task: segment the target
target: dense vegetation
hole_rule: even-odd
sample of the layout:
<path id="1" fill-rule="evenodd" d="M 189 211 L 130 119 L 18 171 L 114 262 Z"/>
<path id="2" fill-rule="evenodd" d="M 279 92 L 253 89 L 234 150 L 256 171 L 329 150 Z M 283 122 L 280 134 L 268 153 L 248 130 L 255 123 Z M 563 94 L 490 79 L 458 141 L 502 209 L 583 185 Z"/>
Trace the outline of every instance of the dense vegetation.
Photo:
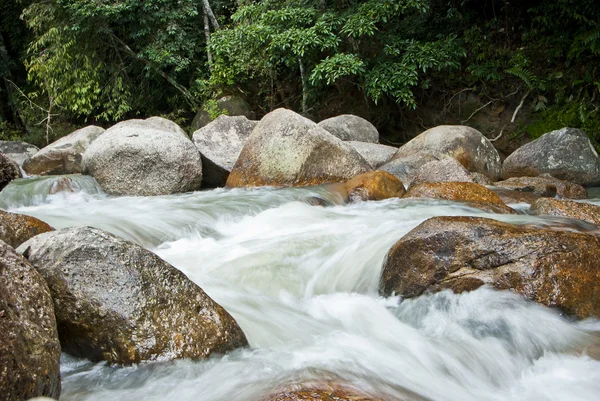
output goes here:
<path id="1" fill-rule="evenodd" d="M 416 119 L 423 126 L 435 123 L 465 121 L 484 108 L 506 107 L 509 121 L 519 113 L 535 113 L 533 118 L 512 124 L 512 131 L 537 135 L 565 125 L 585 128 L 593 138 L 600 134 L 600 2 L 593 0 L 390 0 L 243 1 L 206 0 L 4 0 L 0 5 L 0 130 L 4 139 L 21 137 L 41 144 L 65 132 L 60 124 L 81 125 L 88 123 L 106 124 L 133 116 L 164 115 L 185 125 L 200 105 L 229 93 L 245 97 L 259 116 L 276 107 L 289 107 L 316 119 L 346 112 L 360 114 L 374 121 L 391 138 Z M 476 106 L 462 107 L 468 93 Z"/>

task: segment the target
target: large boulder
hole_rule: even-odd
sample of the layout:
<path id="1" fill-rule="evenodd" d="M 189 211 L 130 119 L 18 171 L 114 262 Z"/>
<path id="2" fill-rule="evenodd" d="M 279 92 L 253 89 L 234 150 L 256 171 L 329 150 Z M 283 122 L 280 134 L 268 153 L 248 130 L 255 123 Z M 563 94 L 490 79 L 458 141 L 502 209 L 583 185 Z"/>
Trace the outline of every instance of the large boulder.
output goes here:
<path id="1" fill-rule="evenodd" d="M 0 191 L 5 187 L 13 180 L 21 177 L 21 172 L 17 163 L 9 158 L 4 154 L 0 152 Z"/>
<path id="2" fill-rule="evenodd" d="M 302 186 L 345 181 L 357 175 L 371 170 L 370 166 L 351 146 L 330 134 L 310 120 L 290 110 L 278 109 L 263 117 L 251 134 L 227 180 L 228 187 L 273 186 Z"/>
<path id="3" fill-rule="evenodd" d="M 205 126 L 213 120 L 211 113 L 217 112 L 215 113 L 224 114 L 230 116 L 244 116 L 251 119 L 253 114 L 250 105 L 241 97 L 233 95 L 229 95 L 220 98 L 209 105 L 210 104 L 205 104 L 197 113 L 193 120 L 190 128 L 192 132 L 197 130 Z"/>
<path id="4" fill-rule="evenodd" d="M 453 157 L 463 165 L 468 171 L 481 173 L 495 180 L 500 179 L 502 168 L 500 155 L 488 139 L 475 129 L 467 126 L 450 126 L 446 125 L 432 128 L 422 133 L 401 147 L 396 154 L 393 159 L 404 159 L 426 153 L 431 155 L 438 159 L 442 159 L 446 157 Z"/>
<path id="5" fill-rule="evenodd" d="M 353 147 L 369 164 L 372 168 L 376 168 L 388 162 L 396 152 L 397 148 L 390 146 L 374 143 L 355 141 L 347 141 L 347 143 Z"/>
<path id="6" fill-rule="evenodd" d="M 427 153 L 420 153 L 400 158 L 394 158 L 377 168 L 388 172 L 395 176 L 408 186 L 412 181 L 422 166 L 430 162 L 441 160 L 439 158 Z"/>
<path id="7" fill-rule="evenodd" d="M 202 178 L 202 167 L 200 155 L 195 145 L 178 125 L 168 120 L 157 117 L 152 117 L 145 120 L 130 120 L 119 123 L 107 130 L 90 145 L 83 155 L 83 173 L 94 177 L 106 193 L 116 195 L 151 196 L 186 192 L 199 189 Z"/>
<path id="8" fill-rule="evenodd" d="M 0 241 L 0 379 L 1 399 L 8 401 L 22 401 L 38 396 L 48 396 L 58 399 L 60 392 L 60 356 L 61 350 L 57 330 L 54 309 L 49 289 L 43 278 L 29 262 L 4 242 Z"/>
<path id="9" fill-rule="evenodd" d="M 593 224 L 600 226 L 600 206 L 586 203 L 565 200 L 561 200 L 550 198 L 539 198 L 531 207 L 531 213 L 537 215 L 547 215 L 572 218 L 587 221 Z"/>
<path id="10" fill-rule="evenodd" d="M 379 170 L 360 174 L 340 186 L 344 189 L 342 195 L 351 202 L 374 200 L 381 200 L 398 197 L 397 198 L 403 197 L 406 191 L 402 182 L 394 176 L 384 171 Z M 337 186 L 341 184 L 333 184 Z"/>
<path id="11" fill-rule="evenodd" d="M 100 127 L 91 125 L 77 130 L 61 138 L 40 150 L 25 161 L 22 166 L 23 170 L 31 175 L 53 175 L 81 173 L 82 169 L 81 163 L 83 154 L 90 144 L 102 134 L 105 130 Z"/>
<path id="12" fill-rule="evenodd" d="M 414 186 L 411 186 L 404 196 L 406 198 L 429 198 L 464 202 L 481 209 L 495 213 L 504 213 L 513 214 L 517 212 L 509 208 L 494 192 L 481 185 L 470 182 L 425 182 Z"/>
<path id="13" fill-rule="evenodd" d="M 472 182 L 474 181 L 470 174 L 456 159 L 447 157 L 441 160 L 432 161 L 425 164 L 419 169 L 410 184 L 412 186 L 427 182 L 447 182 L 451 181 L 456 182 Z"/>
<path id="14" fill-rule="evenodd" d="M 182 273 L 151 252 L 137 245 L 100 230 L 88 227 L 77 227 L 41 234 L 22 244 L 18 249 L 38 270 L 48 283 L 54 302 L 60 340 L 65 352 L 92 360 L 105 360 L 113 363 L 128 364 L 151 360 L 170 360 L 180 358 L 202 358 L 214 353 L 223 353 L 247 344 L 246 338 L 234 319 Z"/>
<path id="15" fill-rule="evenodd" d="M 0 152 L 4 153 L 7 157 L 14 161 L 20 166 L 22 165 L 25 160 L 32 156 L 39 151 L 39 148 L 31 144 L 25 142 L 19 141 L 0 141 Z"/>
<path id="16" fill-rule="evenodd" d="M 571 128 L 563 128 L 543 135 L 539 138 L 522 146 L 505 159 L 503 167 L 504 178 L 527 176 L 536 176 L 546 173 L 560 179 L 588 186 L 600 184 L 600 159 L 588 137 L 582 130 Z"/>
<path id="17" fill-rule="evenodd" d="M 336 137 L 344 141 L 355 141 L 375 143 L 379 143 L 379 134 L 376 128 L 368 121 L 355 115 L 346 114 L 334 117 L 321 121 L 318 125 Z"/>
<path id="18" fill-rule="evenodd" d="M 208 188 L 221 187 L 225 185 L 228 177 L 248 138 L 258 123 L 259 122 L 250 120 L 243 116 L 233 116 L 233 117 L 222 115 L 202 128 L 193 133 L 193 140 L 201 154 L 203 167 L 203 179 L 202 186 Z"/>
<path id="19" fill-rule="evenodd" d="M 36 218 L 31 216 L 7 212 L 0 210 L 0 240 L 15 248 L 24 242 L 39 234 L 54 230 L 48 224 Z"/>
<path id="20" fill-rule="evenodd" d="M 515 177 L 494 183 L 493 186 L 501 188 L 524 192 L 546 197 L 557 197 L 573 199 L 583 199 L 587 198 L 587 190 L 581 185 L 558 179 L 548 176 L 540 176 L 538 177 Z"/>
<path id="21" fill-rule="evenodd" d="M 394 293 L 408 298 L 418 296 L 424 292 L 451 289 L 457 292 L 472 290 L 486 284 L 501 290 L 508 289 L 513 290 L 532 300 L 551 307 L 557 307 L 578 318 L 600 317 L 600 237 L 594 234 L 529 226 L 519 226 L 484 218 L 468 217 L 434 217 L 422 223 L 406 235 L 391 248 L 384 264 L 380 286 L 381 294 L 388 295 Z"/>

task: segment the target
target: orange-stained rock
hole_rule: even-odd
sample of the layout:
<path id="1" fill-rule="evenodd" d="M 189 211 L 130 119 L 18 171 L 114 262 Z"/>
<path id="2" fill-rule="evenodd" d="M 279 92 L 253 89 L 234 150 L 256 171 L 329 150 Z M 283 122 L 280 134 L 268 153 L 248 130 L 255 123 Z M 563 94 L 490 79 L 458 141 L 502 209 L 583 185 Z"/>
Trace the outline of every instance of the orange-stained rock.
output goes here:
<path id="1" fill-rule="evenodd" d="M 341 390 L 308 390 L 304 391 L 284 391 L 273 395 L 263 399 L 263 401 L 383 401 L 380 399 L 370 397 L 366 395 L 354 392 L 350 392 Z"/>
<path id="2" fill-rule="evenodd" d="M 470 182 L 426 182 L 409 188 L 404 197 L 441 199 L 446 200 L 466 202 L 474 206 L 491 212 L 500 213 L 515 213 L 517 212 L 505 205 L 503 201 L 492 191 L 481 185 Z"/>
<path id="3" fill-rule="evenodd" d="M 507 289 L 513 290 L 532 300 L 551 307 L 557 307 L 570 314 L 580 318 L 600 317 L 600 237 L 594 234 L 561 229 L 543 228 L 525 225 L 519 226 L 484 218 L 468 217 L 435 217 L 425 221 L 406 235 L 391 248 L 384 264 L 379 291 L 386 296 L 394 293 L 408 298 L 420 295 L 425 291 L 438 291 L 449 288 L 457 292 L 472 290 L 486 284 L 502 290 Z"/>
<path id="4" fill-rule="evenodd" d="M 531 212 L 537 215 L 548 215 L 566 217 L 583 220 L 600 226 L 600 206 L 591 204 L 565 200 L 561 200 L 549 198 L 540 198 L 532 205 Z"/>
<path id="5" fill-rule="evenodd" d="M 587 190 L 581 185 L 547 176 L 539 176 L 537 177 L 516 177 L 497 182 L 492 185 L 497 187 L 519 191 L 545 197 L 558 197 L 574 199 L 583 199 L 587 198 Z"/>
<path id="6" fill-rule="evenodd" d="M 387 172 L 379 170 L 362 174 L 355 177 L 343 184 L 345 194 L 350 201 L 381 200 L 396 197 L 402 197 L 406 191 L 402 182 L 398 178 Z"/>
<path id="7" fill-rule="evenodd" d="M 7 212 L 0 210 L 0 239 L 15 248 L 19 246 L 22 243 L 39 234 L 54 230 L 48 224 L 36 218 L 31 216 Z"/>

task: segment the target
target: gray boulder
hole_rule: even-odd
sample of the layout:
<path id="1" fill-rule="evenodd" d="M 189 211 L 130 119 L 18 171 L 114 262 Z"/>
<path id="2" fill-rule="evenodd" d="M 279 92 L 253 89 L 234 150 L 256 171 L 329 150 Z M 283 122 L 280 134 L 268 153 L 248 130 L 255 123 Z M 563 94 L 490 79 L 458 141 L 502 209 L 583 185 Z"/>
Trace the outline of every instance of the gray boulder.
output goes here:
<path id="1" fill-rule="evenodd" d="M 501 175 L 502 168 L 500 156 L 490 141 L 477 130 L 467 126 L 452 126 L 446 125 L 432 128 L 422 133 L 401 147 L 391 161 L 405 159 L 425 154 L 429 154 L 438 159 L 442 159 L 446 157 L 453 157 L 469 171 L 481 173 L 494 180 L 498 179 Z"/>
<path id="2" fill-rule="evenodd" d="M 81 165 L 82 155 L 92 142 L 100 136 L 105 130 L 100 127 L 91 125 L 75 131 L 61 138 L 40 150 L 25 161 L 22 166 L 23 170 L 31 175 L 54 175 L 82 173 Z"/>
<path id="3" fill-rule="evenodd" d="M 347 143 L 353 147 L 369 164 L 374 169 L 384 164 L 390 160 L 397 151 L 397 148 L 390 146 L 375 143 L 356 141 L 347 141 Z"/>
<path id="4" fill-rule="evenodd" d="M 227 180 L 228 187 L 273 186 L 303 186 L 346 181 L 355 176 L 371 170 L 370 166 L 351 146 L 332 135 L 310 120 L 290 110 L 278 109 L 263 117 L 251 134 Z"/>
<path id="5" fill-rule="evenodd" d="M 395 158 L 380 166 L 378 169 L 389 172 L 398 178 L 407 186 L 411 183 L 421 167 L 427 163 L 439 160 L 437 157 L 427 153 L 421 153 L 399 158 Z"/>
<path id="6" fill-rule="evenodd" d="M 416 175 L 409 185 L 413 186 L 426 182 L 474 182 L 474 181 L 469 172 L 454 158 L 447 157 L 441 160 L 428 162 L 418 169 Z"/>
<path id="7" fill-rule="evenodd" d="M 82 168 L 84 174 L 93 176 L 103 189 L 110 194 L 117 195 L 150 196 L 186 192 L 199 189 L 202 178 L 202 166 L 199 152 L 194 144 L 177 124 L 159 117 L 153 117 L 145 120 L 130 120 L 119 123 L 107 130 L 87 148 L 83 156 Z"/>
<path id="8" fill-rule="evenodd" d="M 244 116 L 250 119 L 253 115 L 250 105 L 241 97 L 233 95 L 229 95 L 221 98 L 216 101 L 216 108 L 218 112 L 230 116 Z M 213 120 L 211 117 L 206 105 L 204 105 L 197 113 L 192 122 L 191 127 L 191 131 L 195 131 L 205 126 Z"/>
<path id="9" fill-rule="evenodd" d="M 203 169 L 203 179 L 202 186 L 208 188 L 221 187 L 225 185 L 228 177 L 248 138 L 258 122 L 250 120 L 243 116 L 235 116 L 233 117 L 222 115 L 193 134 L 193 140 L 199 151 L 202 157 Z"/>
<path id="10" fill-rule="evenodd" d="M 0 240 L 0 378 L 1 400 L 20 401 L 39 396 L 59 397 L 61 388 L 59 364 L 61 350 L 57 330 L 53 303 L 48 286 L 43 278 L 29 262 L 4 242 Z"/>
<path id="11" fill-rule="evenodd" d="M 12 160 L 4 154 L 0 152 L 0 191 L 5 187 L 13 180 L 21 177 L 21 172 L 16 162 Z"/>
<path id="12" fill-rule="evenodd" d="M 19 141 L 0 141 L 0 152 L 4 153 L 7 157 L 14 161 L 20 166 L 22 165 L 25 160 L 32 156 L 39 151 L 39 148 L 31 144 L 25 142 Z"/>
<path id="13" fill-rule="evenodd" d="M 181 358 L 202 358 L 214 353 L 223 353 L 248 344 L 245 336 L 233 318 L 181 272 L 146 249 L 98 229 L 87 227 L 75 227 L 38 235 L 17 248 L 38 270 L 48 283 L 54 302 L 59 334 L 63 350 L 73 355 L 94 360 L 105 360 L 113 363 L 128 364 L 151 360 L 171 360 Z"/>
<path id="14" fill-rule="evenodd" d="M 505 159 L 503 169 L 504 178 L 527 176 L 536 176 L 547 173 L 556 178 L 587 186 L 600 184 L 600 159 L 588 137 L 582 130 L 571 128 L 565 128 L 547 133 L 535 140 L 522 146 Z"/>
<path id="15" fill-rule="evenodd" d="M 379 134 L 376 128 L 368 121 L 355 115 L 346 114 L 334 117 L 321 121 L 318 125 L 336 137 L 344 141 L 355 141 L 377 143 L 379 142 Z"/>

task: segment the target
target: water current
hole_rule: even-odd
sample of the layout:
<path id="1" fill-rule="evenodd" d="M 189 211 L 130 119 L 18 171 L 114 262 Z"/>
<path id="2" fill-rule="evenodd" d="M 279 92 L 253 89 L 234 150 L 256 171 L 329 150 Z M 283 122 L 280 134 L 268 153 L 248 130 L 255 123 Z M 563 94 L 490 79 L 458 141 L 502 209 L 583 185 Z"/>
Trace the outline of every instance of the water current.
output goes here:
<path id="1" fill-rule="evenodd" d="M 341 380 L 382 399 L 409 401 L 552 400 L 600 400 L 600 362 L 590 356 L 600 337 L 599 320 L 573 321 L 555 311 L 525 300 L 510 292 L 500 292 L 487 288 L 459 295 L 444 292 L 408 300 L 379 296 L 378 285 L 382 264 L 389 248 L 414 227 L 430 217 L 445 215 L 480 215 L 508 222 L 548 224 L 548 219 L 525 215 L 493 215 L 453 202 L 399 199 L 344 205 L 338 195 L 323 187 L 285 189 L 215 190 L 160 197 L 112 197 L 104 194 L 90 177 L 72 177 L 80 192 L 47 195 L 55 178 L 29 178 L 12 183 L 0 195 L 0 208 L 37 217 L 57 228 L 84 225 L 100 228 L 142 245 L 184 272 L 235 318 L 247 336 L 250 347 L 202 361 L 183 360 L 126 367 L 91 362 L 62 355 L 62 401 L 174 400 L 179 401 L 258 401 L 273 390 L 292 383 Z M 332 206 L 313 206 L 315 198 L 323 199 Z"/>

